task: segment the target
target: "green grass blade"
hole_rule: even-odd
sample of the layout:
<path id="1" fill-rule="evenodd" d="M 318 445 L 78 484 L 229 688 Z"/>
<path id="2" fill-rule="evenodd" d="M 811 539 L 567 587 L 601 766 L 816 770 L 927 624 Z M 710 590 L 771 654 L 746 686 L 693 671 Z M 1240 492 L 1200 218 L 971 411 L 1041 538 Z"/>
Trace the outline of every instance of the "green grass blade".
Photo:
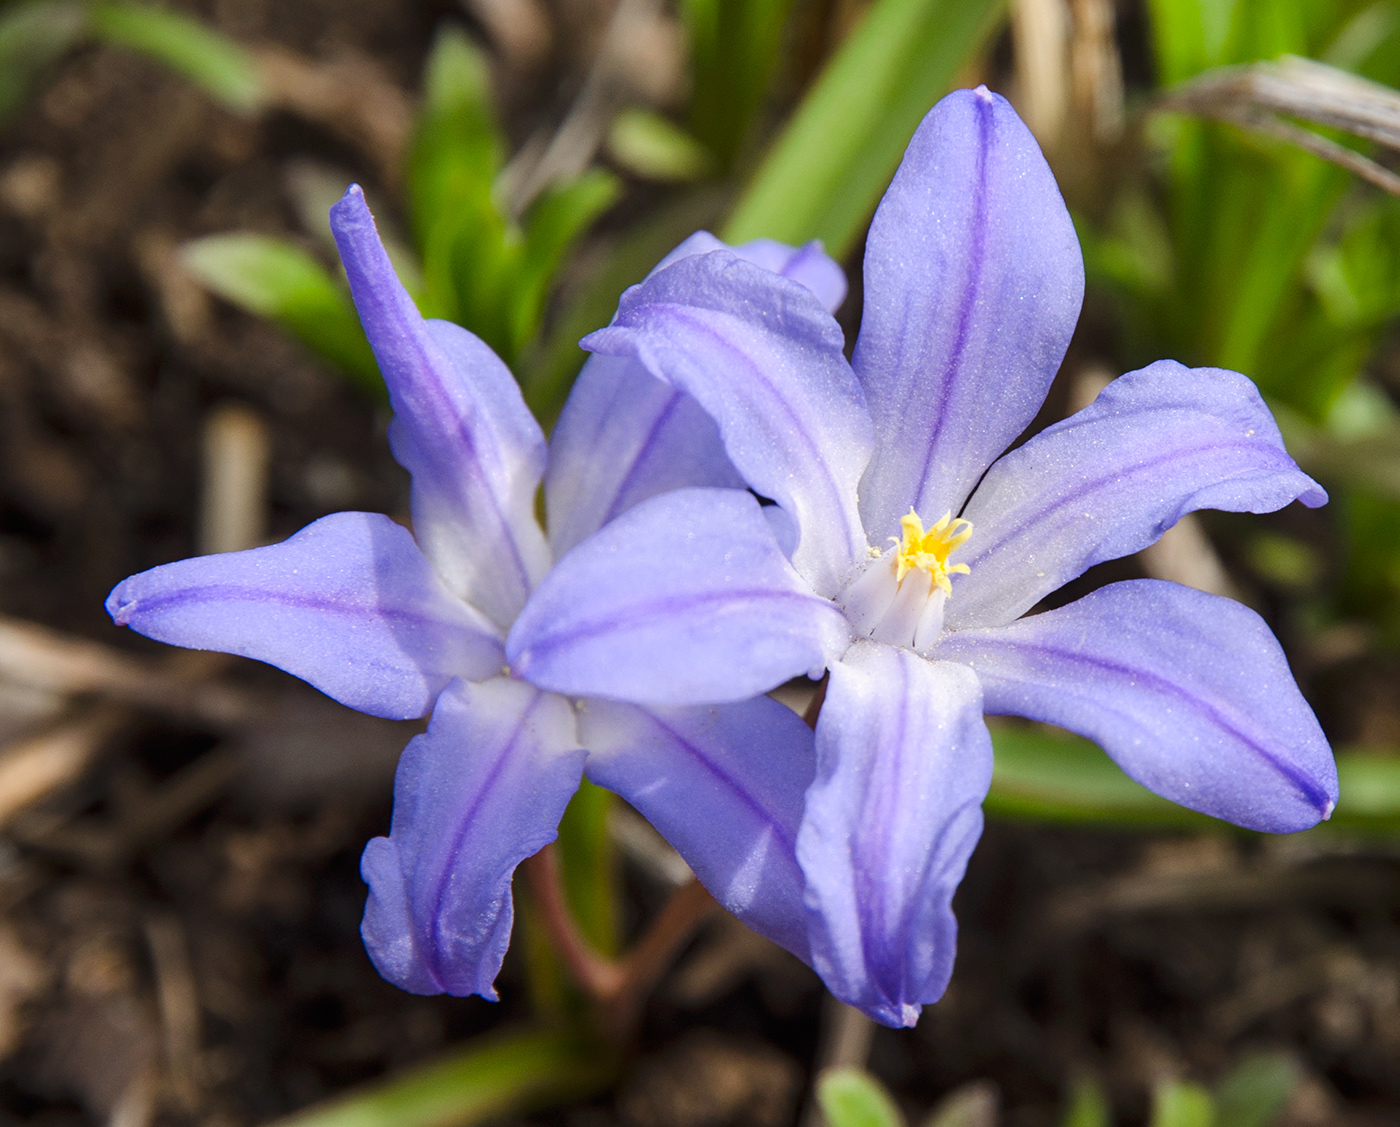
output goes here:
<path id="1" fill-rule="evenodd" d="M 904 1127 L 904 1119 L 884 1087 L 870 1075 L 853 1067 L 827 1070 L 819 1077 L 816 1087 L 816 1098 L 829 1127 Z"/>
<path id="2" fill-rule="evenodd" d="M 777 66 L 793 0 L 682 0 L 680 8 L 690 38 L 693 87 L 690 109 L 690 128 L 703 145 L 717 157 L 722 171 L 728 171 L 742 153 Z"/>
<path id="3" fill-rule="evenodd" d="M 661 115 L 639 108 L 631 108 L 618 114 L 609 130 L 607 141 L 608 153 L 619 166 L 643 178 L 665 182 L 686 182 L 699 179 L 712 171 L 713 157 L 702 144 Z"/>
<path id="4" fill-rule="evenodd" d="M 1110 1106 L 1101 1086 L 1094 1080 L 1086 1077 L 1079 1080 L 1073 1088 L 1069 1105 L 1060 1123 L 1060 1127 L 1112 1127 L 1112 1116 Z"/>
<path id="5" fill-rule="evenodd" d="M 511 332 L 512 359 L 537 334 L 555 276 L 570 251 L 594 221 L 616 201 L 622 189 L 615 175 L 601 169 L 591 169 L 572 181 L 551 187 L 533 206 L 525 218 L 523 251 L 507 297 Z"/>
<path id="6" fill-rule="evenodd" d="M 992 789 L 984 805 L 990 815 L 1062 823 L 1165 827 L 1201 825 L 1209 820 L 1158 797 L 1127 777 L 1097 746 L 1085 739 L 1045 727 L 998 726 L 993 729 L 995 760 Z"/>
<path id="7" fill-rule="evenodd" d="M 992 731 L 995 759 L 992 788 L 983 806 L 989 814 L 1006 818 L 1067 824 L 1149 828 L 1194 828 L 1221 827 L 1223 823 L 1163 800 L 1129 778 L 1091 741 L 1045 726 L 996 725 Z M 1400 831 L 1400 755 L 1345 748 L 1336 751 L 1341 797 L 1331 819 L 1312 832 L 1350 831 L 1389 834 Z"/>
<path id="8" fill-rule="evenodd" d="M 1209 1093 L 1199 1085 L 1187 1082 L 1167 1082 L 1158 1086 L 1154 1096 L 1154 1108 L 1149 1127 L 1217 1127 L 1214 1103 Z M 1234 1127 L 1234 1125 L 1221 1123 L 1219 1127 Z"/>
<path id="9" fill-rule="evenodd" d="M 0 123 L 17 109 L 30 92 L 42 71 L 83 38 L 89 30 L 83 6 L 69 0 L 35 0 L 8 6 L 0 14 Z"/>
<path id="10" fill-rule="evenodd" d="M 225 106 L 240 113 L 252 113 L 263 104 L 264 92 L 256 63 L 241 47 L 198 20 L 169 10 L 138 3 L 114 2 L 95 4 L 88 10 L 94 33 L 103 40 L 149 56 L 192 80 Z"/>
<path id="11" fill-rule="evenodd" d="M 506 1114 L 528 1112 L 589 1095 L 607 1086 L 615 1075 L 615 1065 L 596 1049 L 563 1032 L 523 1031 L 471 1040 L 455 1054 L 407 1071 L 354 1094 L 311 1107 L 279 1121 L 275 1127 L 468 1127 Z"/>
<path id="12" fill-rule="evenodd" d="M 546 427 L 553 423 L 586 356 L 577 344 L 583 336 L 608 324 L 626 287 L 639 282 L 662 257 L 697 229 L 713 223 L 721 208 L 721 197 L 714 191 L 698 191 L 680 198 L 649 219 L 635 226 L 614 248 L 604 267 L 569 300 L 548 338 L 539 344 L 522 367 L 522 382 L 527 403 Z"/>
<path id="13" fill-rule="evenodd" d="M 1224 1127 L 1271 1127 L 1283 1113 L 1301 1079 L 1299 1067 L 1292 1057 L 1281 1053 L 1262 1053 L 1242 1060 L 1216 1088 L 1217 1121 Z"/>
<path id="14" fill-rule="evenodd" d="M 348 293 L 319 261 L 296 245 L 277 238 L 244 233 L 210 236 L 185 244 L 181 253 L 183 263 L 207 288 L 253 314 L 276 321 L 366 389 L 382 397 L 385 393 L 377 366 Z"/>
<path id="15" fill-rule="evenodd" d="M 738 203 L 723 233 L 726 241 L 737 243 L 764 236 L 795 244 L 820 238 L 833 256 L 841 259 L 851 248 L 893 174 L 916 126 L 939 96 L 946 91 L 960 67 L 981 47 L 1003 13 L 1000 0 L 878 0 L 826 67 Z"/>
<path id="16" fill-rule="evenodd" d="M 504 145 L 493 102 L 489 62 L 483 52 L 459 29 L 447 25 L 435 38 L 425 66 L 422 107 L 416 126 L 407 169 L 408 192 L 420 241 L 428 231 L 450 223 L 452 214 L 466 202 L 476 208 L 490 197 L 492 184 L 501 167 Z"/>

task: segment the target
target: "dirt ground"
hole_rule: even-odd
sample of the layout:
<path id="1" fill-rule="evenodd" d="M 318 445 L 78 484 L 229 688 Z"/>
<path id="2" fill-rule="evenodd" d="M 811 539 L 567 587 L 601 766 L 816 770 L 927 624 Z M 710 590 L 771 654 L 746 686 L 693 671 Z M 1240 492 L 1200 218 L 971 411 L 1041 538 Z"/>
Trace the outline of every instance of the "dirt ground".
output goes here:
<path id="1" fill-rule="evenodd" d="M 208 298 L 173 265 L 172 249 L 188 237 L 234 229 L 300 233 L 289 180 L 308 161 L 349 172 L 392 200 L 379 153 L 342 128 L 285 111 L 241 121 L 149 63 L 108 48 L 84 48 L 65 60 L 0 136 L 0 613 L 122 651 L 129 665 L 40 638 L 96 672 L 0 686 L 0 767 L 38 746 L 64 783 L 38 805 L 0 803 L 0 1123 L 244 1126 L 266 1122 L 527 1014 L 518 965 L 508 961 L 500 1002 L 405 995 L 378 979 L 357 938 L 364 893 L 356 868 L 365 839 L 387 829 L 394 757 L 415 726 L 361 718 L 267 667 L 177 656 L 109 624 L 101 602 L 120 577 L 197 551 L 203 434 L 211 414 L 232 403 L 252 411 L 271 441 L 266 537 L 279 539 L 331 510 L 406 511 L 407 479 L 387 453 L 385 412 L 272 328 Z M 958 899 L 962 949 L 950 993 L 911 1032 L 876 1031 L 868 1060 L 911 1114 L 921 1115 L 958 1086 L 981 1082 L 994 1088 L 1006 1127 L 1050 1127 L 1077 1076 L 1098 1076 L 1126 1124 L 1144 1123 L 1152 1084 L 1167 1076 L 1212 1082 L 1251 1049 L 1292 1052 L 1306 1075 L 1287 1117 L 1290 1127 L 1400 1123 L 1400 854 L 1391 843 L 1113 834 L 991 822 Z M 797 1120 L 823 1031 L 823 993 L 813 973 L 728 921 L 711 923 L 652 998 L 635 1056 L 615 1092 L 530 1120 L 569 1127 L 782 1127 Z M 383 83 L 411 92 L 434 24 L 457 9 L 428 3 L 216 0 L 201 12 L 242 41 L 279 43 L 312 59 L 368 60 Z M 1355 738 L 1357 722 L 1339 699 L 1383 698 L 1394 670 L 1371 658 L 1306 682 L 1334 736 Z M 557 59 L 548 79 L 513 87 L 510 124 L 519 136 L 567 102 L 571 64 Z M 645 870 L 629 862 L 632 917 L 641 917 L 660 893 Z"/>

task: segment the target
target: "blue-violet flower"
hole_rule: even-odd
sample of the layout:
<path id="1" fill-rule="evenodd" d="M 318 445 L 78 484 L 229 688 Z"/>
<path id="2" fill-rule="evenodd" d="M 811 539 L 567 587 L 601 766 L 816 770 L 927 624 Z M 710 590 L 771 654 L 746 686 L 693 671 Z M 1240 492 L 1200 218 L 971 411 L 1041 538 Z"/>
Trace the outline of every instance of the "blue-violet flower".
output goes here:
<path id="1" fill-rule="evenodd" d="M 357 308 L 387 384 L 395 415 L 388 434 L 395 457 L 411 474 L 412 533 L 381 514 L 350 512 L 327 515 L 278 545 L 170 563 L 124 580 L 106 604 L 114 620 L 162 642 L 251 656 L 281 667 L 352 708 L 390 719 L 432 716 L 426 732 L 411 740 L 398 765 L 391 831 L 365 849 L 361 872 L 371 888 L 361 932 L 382 975 L 410 992 L 495 995 L 494 985 L 512 926 L 511 876 L 518 863 L 554 839 L 565 806 L 578 786 L 586 755 L 573 702 L 512 676 L 505 659 L 505 635 L 554 559 L 633 506 L 675 486 L 741 487 L 713 423 L 692 399 L 656 381 L 634 360 L 593 356 L 577 382 L 549 449 L 511 374 L 484 343 L 455 324 L 424 320 L 392 270 L 358 186 L 332 208 L 332 224 Z M 644 741 L 689 748 L 695 758 L 786 807 L 799 805 L 806 778 L 769 775 L 751 743 L 784 762 L 811 765 L 812 732 L 786 707 L 763 697 L 718 707 L 642 708 L 599 701 L 589 711 L 592 727 L 642 753 Z M 800 282 L 821 309 L 835 309 L 845 295 L 845 275 L 815 244 L 799 250 L 760 240 L 736 249 L 742 259 Z M 727 900 L 767 933 L 800 943 L 795 904 L 784 898 L 798 874 L 757 864 L 729 886 Z M 728 807 L 697 793 L 691 804 L 692 825 L 712 832 Z M 657 268 L 724 245 L 702 232 L 687 240 Z M 533 512 L 542 475 L 550 530 L 548 541 Z M 789 572 L 786 559 L 753 563 Z"/>
<path id="2" fill-rule="evenodd" d="M 1295 465 L 1253 383 L 1235 372 L 1162 361 L 1116 379 L 1090 406 L 1004 453 L 1034 419 L 1066 351 L 1082 303 L 1084 266 L 1069 214 L 1035 141 L 1006 101 L 982 88 L 950 94 L 923 120 L 875 217 L 865 246 L 863 323 L 850 364 L 837 323 L 810 291 L 721 249 L 684 259 L 625 294 L 614 322 L 583 342 L 596 354 L 643 365 L 659 385 L 685 392 L 711 416 L 746 490 L 703 483 L 650 497 L 577 546 L 540 584 L 507 637 L 506 656 L 517 676 L 558 693 L 640 702 L 654 709 L 746 700 L 798 675 L 830 671 L 810 762 L 756 730 L 746 736 L 748 775 L 726 774 L 672 737 L 653 733 L 651 713 L 586 706 L 579 717 L 592 778 L 624 796 L 674 842 L 725 906 L 811 963 L 836 996 L 891 1026 L 911 1025 L 948 984 L 957 932 L 950 902 L 980 833 L 993 756 L 983 713 L 1014 714 L 1059 725 L 1095 740 L 1132 778 L 1180 804 L 1253 829 L 1289 833 L 1329 816 L 1338 794 L 1332 753 L 1271 632 L 1253 611 L 1230 600 L 1154 579 L 1112 583 L 1061 607 L 1027 616 L 1042 599 L 1095 564 L 1141 550 L 1193 509 L 1269 512 L 1294 501 L 1321 506 L 1326 493 Z M 732 894 L 757 869 L 775 874 L 766 906 Z"/>

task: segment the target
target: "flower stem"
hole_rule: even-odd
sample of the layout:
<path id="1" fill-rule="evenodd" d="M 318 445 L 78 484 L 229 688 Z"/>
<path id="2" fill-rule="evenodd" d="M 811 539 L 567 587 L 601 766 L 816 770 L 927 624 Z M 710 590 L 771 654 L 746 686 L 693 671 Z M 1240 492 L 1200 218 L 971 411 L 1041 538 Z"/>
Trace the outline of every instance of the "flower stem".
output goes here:
<path id="1" fill-rule="evenodd" d="M 613 1038 L 626 1039 L 640 1014 L 643 1001 L 685 942 L 718 905 L 705 889 L 693 878 L 675 893 L 632 949 L 620 960 L 609 959 L 597 952 L 582 934 L 566 901 L 558 852 L 551 844 L 523 863 L 523 869 L 537 903 L 545 929 L 572 977 L 597 1006 L 603 1027 Z"/>

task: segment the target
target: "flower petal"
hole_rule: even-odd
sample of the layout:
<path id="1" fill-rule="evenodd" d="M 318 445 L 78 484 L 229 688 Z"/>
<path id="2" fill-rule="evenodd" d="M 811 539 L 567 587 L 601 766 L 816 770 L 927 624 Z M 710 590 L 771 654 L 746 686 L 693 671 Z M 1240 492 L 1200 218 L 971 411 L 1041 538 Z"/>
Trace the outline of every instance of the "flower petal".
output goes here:
<path id="1" fill-rule="evenodd" d="M 535 591 L 507 639 L 507 657 L 515 674 L 551 691 L 662 705 L 722 703 L 747 699 L 799 674 L 817 670 L 845 650 L 849 637 L 845 618 L 835 605 L 814 595 L 785 558 L 753 495 L 739 490 L 684 489 L 654 497 L 612 522 L 563 558 Z"/>
<path id="2" fill-rule="evenodd" d="M 985 469 L 1033 420 L 1065 353 L 1080 310 L 1084 286 L 1083 263 L 1073 226 L 1052 174 L 1029 130 L 1004 99 L 981 88 L 953 92 L 938 103 L 921 123 L 874 218 L 866 244 L 864 313 L 852 363 L 865 389 L 880 442 L 861 489 L 862 512 L 873 543 L 898 533 L 898 521 L 911 507 L 928 520 L 958 510 Z"/>
<path id="3" fill-rule="evenodd" d="M 389 838 L 374 838 L 365 849 L 361 869 L 370 889 L 361 932 L 372 961 L 386 979 L 413 993 L 496 996 L 493 985 L 510 938 L 512 921 L 511 878 L 517 864 L 555 839 L 560 818 L 579 783 L 585 756 L 576 743 L 573 711 L 565 700 L 498 676 L 480 683 L 454 682 L 440 697 L 426 733 L 414 738 L 405 749 L 396 774 L 394 814 Z"/>
<path id="4" fill-rule="evenodd" d="M 105 607 L 116 623 L 168 644 L 233 653 L 265 661 L 301 678 L 345 705 L 378 716 L 402 720 L 427 714 L 440 690 L 455 676 L 486 677 L 500 670 L 504 657 L 497 629 L 481 615 L 449 594 L 417 547 L 410 533 L 381 514 L 346 512 L 323 517 L 280 544 L 233 553 L 192 558 L 155 568 L 123 580 L 110 594 Z"/>
<path id="5" fill-rule="evenodd" d="M 745 261 L 797 282 L 813 292 L 829 313 L 834 315 L 845 299 L 848 289 L 845 273 L 840 264 L 825 253 L 820 240 L 813 240 L 798 248 L 770 239 L 758 239 L 739 245 L 728 245 L 709 232 L 701 230 L 690 236 L 664 257 L 651 273 L 656 273 L 685 258 L 718 250 L 730 250 Z"/>
<path id="6" fill-rule="evenodd" d="M 656 379 L 632 357 L 595 355 L 583 367 L 553 433 L 545 485 L 550 542 L 556 559 L 617 516 L 650 497 L 681 487 L 742 487 L 744 482 L 727 457 L 715 423 L 692 397 Z"/>
<path id="7" fill-rule="evenodd" d="M 681 487 L 741 487 L 743 482 L 727 456 L 715 423 L 690 395 L 656 379 L 638 359 L 621 356 L 594 356 L 584 365 L 552 434 L 545 488 L 550 544 L 556 559 L 608 521 L 650 496 Z M 846 295 L 845 272 L 813 242 L 799 249 L 767 239 L 729 248 L 709 232 L 701 231 L 689 237 L 662 260 L 652 274 L 684 258 L 719 249 L 732 249 L 739 257 L 808 287 L 832 313 Z"/>
<path id="8" fill-rule="evenodd" d="M 1289 456 L 1272 417 L 1251 381 L 1238 373 L 1215 368 L 1188 369 L 1173 361 L 1161 361 L 1112 381 L 1090 406 L 1044 431 L 992 465 L 962 514 L 973 523 L 974 534 L 957 558 L 972 571 L 957 580 L 945 619 L 950 626 L 999 625 L 1019 617 L 1045 596 L 1099 562 L 1128 555 L 1149 546 L 1186 513 L 1204 508 L 1261 513 L 1276 510 L 1296 499 L 1313 508 L 1326 502 L 1326 494 Z"/>
<path id="9" fill-rule="evenodd" d="M 485 344 L 462 328 L 443 321 L 425 321 L 393 271 L 359 187 L 354 184 L 331 210 L 332 226 L 360 317 L 385 379 L 395 416 L 388 435 L 396 458 L 413 476 L 412 508 L 417 541 L 448 587 L 506 629 L 549 564 L 549 552 L 533 512 L 534 496 L 545 466 L 545 440 L 509 371 Z"/>
<path id="10" fill-rule="evenodd" d="M 865 560 L 866 544 L 857 509 L 856 486 L 872 449 L 873 434 L 858 383 L 843 355 L 841 331 L 808 289 L 748 263 L 725 250 L 683 259 L 624 294 L 614 323 L 581 342 L 593 352 L 638 358 L 654 376 L 695 397 L 717 423 L 730 459 L 752 488 L 783 506 L 796 520 L 801 535 L 792 563 L 820 594 L 834 595 L 856 562 Z"/>
<path id="11" fill-rule="evenodd" d="M 1110 584 L 1067 606 L 1000 627 L 952 632 L 937 648 L 936 657 L 969 663 L 984 686 L 987 712 L 1016 714 L 1059 725 L 1097 741 L 1131 778 L 1183 806 L 1259 831 L 1288 832 L 1304 829 L 1329 816 L 1338 796 L 1336 769 L 1327 741 L 1294 681 L 1283 652 L 1262 619 L 1240 603 L 1167 582 L 1144 580 Z"/>
<path id="12" fill-rule="evenodd" d="M 589 700 L 579 709 L 579 737 L 589 753 L 586 770 L 591 780 L 621 795 L 666 837 L 719 902 L 752 929 L 809 962 L 802 874 L 793 851 L 805 793 L 814 773 L 813 733 L 793 711 L 764 696 L 740 703 L 706 708 L 650 709 L 599 700 Z"/>
<path id="13" fill-rule="evenodd" d="M 950 903 L 983 827 L 981 803 L 991 785 L 992 755 L 977 679 L 965 666 L 925 660 L 907 650 L 861 642 L 834 666 L 816 733 L 817 769 L 797 841 L 797 855 L 806 879 L 813 964 L 835 996 L 890 1027 L 913 1026 L 922 1006 L 941 998 L 951 974 L 958 930 Z"/>

